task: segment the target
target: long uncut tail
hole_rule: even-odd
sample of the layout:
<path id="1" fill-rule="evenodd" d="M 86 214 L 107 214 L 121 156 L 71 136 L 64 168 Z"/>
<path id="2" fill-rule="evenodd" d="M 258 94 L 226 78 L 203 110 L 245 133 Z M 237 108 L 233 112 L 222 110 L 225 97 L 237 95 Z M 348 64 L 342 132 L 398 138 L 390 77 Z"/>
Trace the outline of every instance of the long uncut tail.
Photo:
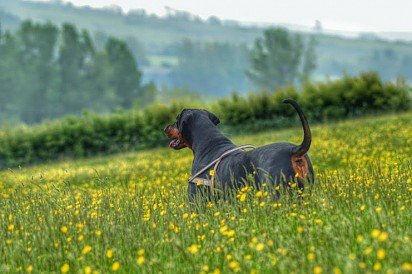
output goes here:
<path id="1" fill-rule="evenodd" d="M 304 137 L 302 142 L 301 145 L 300 145 L 293 149 L 292 154 L 299 157 L 304 155 L 309 149 L 311 144 L 311 130 L 310 130 L 308 122 L 300 106 L 295 100 L 291 99 L 287 99 L 283 100 L 283 102 L 284 103 L 290 104 L 294 107 L 298 114 L 300 118 L 303 128 L 304 133 Z"/>

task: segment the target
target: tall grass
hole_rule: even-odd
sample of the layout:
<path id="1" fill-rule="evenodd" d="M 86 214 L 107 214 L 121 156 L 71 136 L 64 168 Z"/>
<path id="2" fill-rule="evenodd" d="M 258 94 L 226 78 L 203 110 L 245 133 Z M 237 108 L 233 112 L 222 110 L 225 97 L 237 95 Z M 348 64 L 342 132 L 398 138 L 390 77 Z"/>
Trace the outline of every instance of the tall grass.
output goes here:
<path id="1" fill-rule="evenodd" d="M 203 208 L 193 209 L 188 205 L 186 189 L 192 157 L 190 151 L 174 151 L 167 149 L 156 149 L 122 155 L 8 170 L 0 173 L 0 272 L 51 272 L 90 273 L 94 272 L 189 273 L 249 272 L 254 273 L 363 273 L 367 272 L 402 273 L 412 270 L 411 218 L 412 214 L 412 164 L 410 158 L 412 151 L 412 114 L 406 114 L 356 120 L 340 123 L 313 127 L 313 143 L 310 153 L 316 173 L 316 184 L 306 191 L 302 202 L 287 196 L 275 201 L 268 193 L 270 185 L 258 192 L 250 188 L 243 188 L 231 202 L 205 203 Z M 294 129 L 234 137 L 236 144 L 249 143 L 260 145 L 284 140 L 300 142 L 301 129 Z"/>

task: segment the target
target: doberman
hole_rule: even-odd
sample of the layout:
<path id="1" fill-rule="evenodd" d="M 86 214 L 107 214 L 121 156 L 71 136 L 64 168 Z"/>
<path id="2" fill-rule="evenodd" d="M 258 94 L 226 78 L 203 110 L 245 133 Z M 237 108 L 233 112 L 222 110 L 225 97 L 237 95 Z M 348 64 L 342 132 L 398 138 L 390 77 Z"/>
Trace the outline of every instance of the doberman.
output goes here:
<path id="1" fill-rule="evenodd" d="M 214 114 L 205 110 L 193 109 L 184 109 L 177 117 L 175 123 L 165 126 L 164 131 L 170 141 L 168 147 L 178 150 L 187 147 L 193 151 L 194 157 L 192 168 L 192 174 L 209 181 L 214 172 L 217 178 L 215 187 L 224 193 L 230 189 L 241 188 L 251 176 L 257 188 L 265 182 L 277 185 L 282 184 L 287 185 L 291 182 L 296 182 L 299 188 L 303 189 L 306 182 L 314 182 L 314 174 L 311 162 L 307 154 L 311 144 L 311 132 L 306 118 L 299 104 L 294 99 L 287 99 L 282 102 L 291 104 L 298 113 L 303 127 L 304 135 L 303 142 L 299 145 L 283 142 L 262 146 L 250 151 L 236 150 L 236 146 L 215 127 L 221 122 Z M 201 187 L 192 181 L 188 187 L 189 200 L 193 202 L 196 195 L 203 192 Z M 233 150 L 231 154 L 222 159 L 217 169 L 213 171 L 213 165 L 200 174 L 196 174 L 226 152 Z"/>

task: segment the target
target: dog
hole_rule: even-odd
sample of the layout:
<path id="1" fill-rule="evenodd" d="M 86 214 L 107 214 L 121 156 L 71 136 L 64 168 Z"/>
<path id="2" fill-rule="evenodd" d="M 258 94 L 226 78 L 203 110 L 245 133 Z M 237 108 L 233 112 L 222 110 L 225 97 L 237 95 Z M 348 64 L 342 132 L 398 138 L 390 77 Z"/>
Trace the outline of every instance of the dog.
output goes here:
<path id="1" fill-rule="evenodd" d="M 188 193 L 189 201 L 194 202 L 197 195 L 206 193 L 202 190 L 217 189 L 226 194 L 230 189 L 239 189 L 245 185 L 251 177 L 254 185 L 258 188 L 264 183 L 269 183 L 277 186 L 281 184 L 286 186 L 292 182 L 296 182 L 299 189 L 303 190 L 305 183 L 314 183 L 314 174 L 312 164 L 307 154 L 311 144 L 311 132 L 306 118 L 299 104 L 294 99 L 287 99 L 282 102 L 292 105 L 298 113 L 303 127 L 304 137 L 300 146 L 285 142 L 270 144 L 247 151 L 240 149 L 233 144 L 231 140 L 222 134 L 217 127 L 220 122 L 219 118 L 207 110 L 195 109 L 184 109 L 176 118 L 175 122 L 166 126 L 164 132 L 169 140 L 169 147 L 175 150 L 179 150 L 187 147 L 193 151 L 194 157 L 192 165 L 192 176 L 189 180 Z M 212 192 L 207 191 L 208 195 Z"/>

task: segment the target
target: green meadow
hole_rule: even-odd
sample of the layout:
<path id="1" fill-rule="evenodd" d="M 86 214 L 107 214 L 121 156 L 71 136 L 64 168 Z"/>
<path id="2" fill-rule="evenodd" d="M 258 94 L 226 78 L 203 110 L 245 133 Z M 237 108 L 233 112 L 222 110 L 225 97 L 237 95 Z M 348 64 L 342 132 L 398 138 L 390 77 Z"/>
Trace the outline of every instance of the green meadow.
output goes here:
<path id="1" fill-rule="evenodd" d="M 233 200 L 204 203 L 195 208 L 188 205 L 186 189 L 193 155 L 189 150 L 179 151 L 162 148 L 73 161 L 55 162 L 34 166 L 0 171 L 0 272 L 65 273 L 229 273 L 404 273 L 412 272 L 412 112 L 402 114 L 371 117 L 313 126 L 313 143 L 309 153 L 315 169 L 316 181 L 312 187 L 307 186 L 302 202 L 287 194 L 276 200 L 269 194 L 273 186 L 267 185 L 259 191 L 247 186 L 238 191 Z M 302 137 L 301 127 L 265 132 L 255 134 L 230 136 L 235 143 L 261 145 L 281 141 L 299 143 Z"/>

